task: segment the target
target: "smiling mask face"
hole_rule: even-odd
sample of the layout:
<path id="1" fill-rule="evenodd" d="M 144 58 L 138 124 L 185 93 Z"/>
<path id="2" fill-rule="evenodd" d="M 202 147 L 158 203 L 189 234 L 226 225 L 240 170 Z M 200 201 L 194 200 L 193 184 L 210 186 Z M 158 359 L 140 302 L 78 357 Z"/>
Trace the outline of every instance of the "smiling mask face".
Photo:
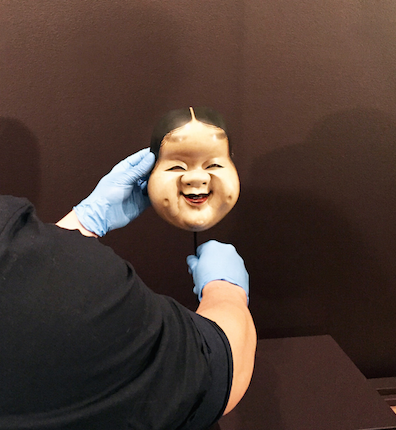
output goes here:
<path id="1" fill-rule="evenodd" d="M 148 183 L 148 193 L 152 204 L 157 213 L 164 219 L 176 227 L 191 231 L 202 231 L 210 228 L 220 221 L 234 206 L 239 196 L 240 187 L 237 171 L 230 157 L 228 140 L 224 131 L 220 128 L 197 121 L 191 108 L 192 120 L 183 126 L 169 132 L 162 140 L 157 162 L 150 176 Z"/>

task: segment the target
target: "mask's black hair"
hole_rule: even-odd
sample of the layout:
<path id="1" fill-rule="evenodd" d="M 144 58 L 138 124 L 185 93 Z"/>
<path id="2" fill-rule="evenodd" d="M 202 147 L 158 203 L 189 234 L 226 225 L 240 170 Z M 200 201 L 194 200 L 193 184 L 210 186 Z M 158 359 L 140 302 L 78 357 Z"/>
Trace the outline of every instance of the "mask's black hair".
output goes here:
<path id="1" fill-rule="evenodd" d="M 151 139 L 150 149 L 154 154 L 157 160 L 163 139 L 168 133 L 183 126 L 192 120 L 191 112 L 189 108 L 185 108 L 181 109 L 173 110 L 164 115 L 154 127 Z M 195 116 L 196 120 L 206 124 L 212 125 L 222 129 L 227 134 L 227 130 L 225 122 L 222 116 L 216 111 L 207 107 L 199 107 L 197 108 L 192 108 Z M 230 155 L 232 154 L 230 141 L 228 137 Z"/>

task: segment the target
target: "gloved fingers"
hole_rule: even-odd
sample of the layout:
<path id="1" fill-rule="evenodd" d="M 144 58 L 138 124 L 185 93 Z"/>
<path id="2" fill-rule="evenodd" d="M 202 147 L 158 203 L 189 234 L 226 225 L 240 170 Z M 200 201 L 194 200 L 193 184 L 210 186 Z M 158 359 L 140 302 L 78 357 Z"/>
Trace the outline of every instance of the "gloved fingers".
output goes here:
<path id="1" fill-rule="evenodd" d="M 148 179 L 147 177 L 143 177 L 139 179 L 138 178 L 137 184 L 140 189 L 142 192 L 144 196 L 148 196 L 147 187 L 148 183 Z"/>
<path id="2" fill-rule="evenodd" d="M 200 257 L 204 254 L 211 254 L 214 256 L 218 253 L 225 254 L 223 253 L 230 254 L 237 254 L 235 247 L 231 244 L 227 244 L 219 242 L 215 240 L 210 240 L 206 242 L 197 247 L 197 256 Z"/>
<path id="3" fill-rule="evenodd" d="M 202 288 L 197 287 L 199 286 L 194 286 L 193 289 L 193 293 L 197 295 L 199 300 L 200 302 L 202 298 Z"/>
<path id="4" fill-rule="evenodd" d="M 186 259 L 188 267 L 189 265 L 188 272 L 192 275 L 198 263 L 198 257 L 194 255 L 188 255 Z"/>
<path id="5" fill-rule="evenodd" d="M 119 163 L 105 176 L 101 179 L 92 193 L 78 205 L 74 208 L 79 220 L 84 227 L 102 237 L 107 231 L 122 227 L 126 225 L 132 220 L 136 218 L 150 203 L 149 198 L 143 194 L 142 189 L 147 186 L 147 179 L 151 170 L 155 163 L 155 156 L 150 151 L 148 147 L 130 156 Z"/>
<path id="6" fill-rule="evenodd" d="M 149 174 L 153 168 L 155 163 L 155 155 L 151 152 L 149 152 L 143 157 L 139 163 L 133 166 L 133 172 L 136 180 L 138 178 L 143 178 L 148 179 Z"/>
<path id="7" fill-rule="evenodd" d="M 155 157 L 153 153 L 151 153 L 149 148 L 144 148 L 136 153 L 129 156 L 117 164 L 111 171 L 108 176 L 117 180 L 117 182 L 123 182 L 128 183 L 133 177 L 132 182 L 142 176 L 146 175 L 150 172 L 153 167 L 155 163 Z"/>
<path id="8" fill-rule="evenodd" d="M 136 184 L 141 188 L 141 185 L 147 180 L 150 173 L 155 163 L 155 158 L 154 154 L 150 152 L 137 164 L 133 166 L 129 165 L 126 170 L 117 174 L 117 177 L 113 177 L 115 182 L 118 186 L 130 186 Z"/>
<path id="9" fill-rule="evenodd" d="M 249 277 L 243 259 L 237 252 L 233 245 L 221 243 L 214 240 L 211 240 L 197 247 L 197 256 L 189 256 L 187 261 L 192 271 L 195 285 L 194 291 L 198 291 L 200 299 L 202 289 L 207 283 L 214 280 L 223 280 L 239 286 L 245 290 L 247 297 L 249 293 Z"/>
<path id="10" fill-rule="evenodd" d="M 133 154 L 129 156 L 125 159 L 131 166 L 135 166 L 141 162 L 145 157 L 147 155 L 150 153 L 150 148 L 148 147 L 146 147 Z"/>
<path id="11" fill-rule="evenodd" d="M 196 254 L 198 258 L 204 253 L 202 252 L 207 252 L 209 251 L 217 245 L 215 244 L 219 244 L 220 243 L 214 240 L 210 240 L 202 244 L 197 247 Z"/>

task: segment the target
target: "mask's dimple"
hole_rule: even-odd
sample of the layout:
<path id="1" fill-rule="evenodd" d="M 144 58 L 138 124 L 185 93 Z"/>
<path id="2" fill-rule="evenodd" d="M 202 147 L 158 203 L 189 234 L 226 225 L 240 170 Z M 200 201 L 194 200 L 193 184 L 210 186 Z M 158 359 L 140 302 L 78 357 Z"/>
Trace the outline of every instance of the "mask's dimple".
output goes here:
<path id="1" fill-rule="evenodd" d="M 166 207 L 170 215 L 170 216 L 174 218 L 178 216 L 180 212 L 179 201 L 179 199 L 178 198 L 176 204 L 171 204 L 170 200 L 168 199 L 164 199 L 164 207 Z"/>

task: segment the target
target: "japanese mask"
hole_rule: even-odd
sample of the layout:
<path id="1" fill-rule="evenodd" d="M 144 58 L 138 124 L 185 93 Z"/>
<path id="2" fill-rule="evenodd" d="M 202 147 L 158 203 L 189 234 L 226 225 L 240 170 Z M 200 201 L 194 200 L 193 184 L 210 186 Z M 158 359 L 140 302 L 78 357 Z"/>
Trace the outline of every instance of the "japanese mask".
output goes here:
<path id="1" fill-rule="evenodd" d="M 230 157 L 230 146 L 226 132 L 225 124 L 221 116 L 214 110 L 207 108 L 190 108 L 171 111 L 161 119 L 154 129 L 151 141 L 151 150 L 156 156 L 156 163 L 148 181 L 148 195 L 155 210 L 160 216 L 171 224 L 182 229 L 197 232 L 207 230 L 223 219 L 226 214 L 233 208 L 239 196 L 240 186 L 237 171 Z"/>

